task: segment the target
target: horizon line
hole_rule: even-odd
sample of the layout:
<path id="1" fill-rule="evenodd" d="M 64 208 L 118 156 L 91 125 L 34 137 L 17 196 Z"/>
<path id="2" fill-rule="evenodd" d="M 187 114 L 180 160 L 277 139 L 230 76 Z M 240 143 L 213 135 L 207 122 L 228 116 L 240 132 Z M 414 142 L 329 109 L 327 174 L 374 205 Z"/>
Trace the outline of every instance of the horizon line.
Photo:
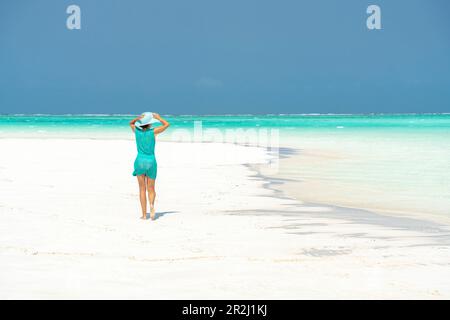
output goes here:
<path id="1" fill-rule="evenodd" d="M 213 114 L 163 114 L 163 116 L 177 116 L 181 117 L 196 116 L 206 116 L 204 117 L 213 116 L 347 116 L 362 115 L 366 116 L 387 115 L 450 115 L 450 112 L 426 112 L 422 113 L 404 112 L 396 112 L 390 113 L 382 112 L 378 113 L 376 112 L 369 112 L 367 113 L 281 113 L 277 114 L 273 113 L 245 113 L 241 114 L 237 113 L 233 114 L 219 114 L 221 113 Z M 129 117 L 140 115 L 138 114 L 134 114 L 108 113 L 110 114 L 102 113 L 66 113 L 62 114 L 56 113 L 0 113 L 0 116 L 125 116 Z"/>

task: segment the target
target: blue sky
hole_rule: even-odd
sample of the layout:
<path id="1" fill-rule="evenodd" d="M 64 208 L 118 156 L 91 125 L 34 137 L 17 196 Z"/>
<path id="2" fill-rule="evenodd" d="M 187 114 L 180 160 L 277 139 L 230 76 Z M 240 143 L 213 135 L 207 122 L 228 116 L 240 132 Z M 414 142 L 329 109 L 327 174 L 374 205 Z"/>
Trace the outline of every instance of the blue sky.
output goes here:
<path id="1" fill-rule="evenodd" d="M 144 110 L 152 110 L 164 114 L 296 113 L 445 112 L 450 112 L 450 1 L 446 0 L 344 0 L 177 0 L 70 0 L 1 0 L 0 5 L 0 113 L 138 113 Z M 366 26 L 366 9 L 371 3 L 381 6 L 382 30 L 368 30 Z M 81 30 L 67 30 L 66 25 L 66 9 L 72 3 L 81 7 Z"/>

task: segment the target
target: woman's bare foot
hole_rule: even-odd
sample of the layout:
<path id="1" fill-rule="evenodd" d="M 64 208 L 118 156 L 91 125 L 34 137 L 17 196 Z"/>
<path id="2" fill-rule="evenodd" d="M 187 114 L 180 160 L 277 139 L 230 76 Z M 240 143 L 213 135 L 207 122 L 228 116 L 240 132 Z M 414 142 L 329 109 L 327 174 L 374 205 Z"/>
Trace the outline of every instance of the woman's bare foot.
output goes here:
<path id="1" fill-rule="evenodd" d="M 150 218 L 153 220 L 155 220 L 155 211 L 154 206 L 151 206 L 150 209 Z"/>
<path id="2" fill-rule="evenodd" d="M 142 215 L 140 219 L 145 220 L 147 219 L 146 215 L 143 215 L 143 217 Z"/>

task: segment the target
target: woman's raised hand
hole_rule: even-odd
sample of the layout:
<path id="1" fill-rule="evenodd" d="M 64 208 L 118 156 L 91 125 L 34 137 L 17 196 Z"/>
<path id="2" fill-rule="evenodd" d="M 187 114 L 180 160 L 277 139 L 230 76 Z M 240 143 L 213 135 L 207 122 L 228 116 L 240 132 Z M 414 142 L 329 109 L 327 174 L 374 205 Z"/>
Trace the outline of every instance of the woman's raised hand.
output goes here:
<path id="1" fill-rule="evenodd" d="M 155 135 L 160 133 L 166 130 L 169 126 L 170 125 L 168 121 L 163 118 L 157 113 L 153 113 L 154 118 L 158 120 L 162 123 L 162 126 L 157 127 L 154 129 L 154 133 Z"/>

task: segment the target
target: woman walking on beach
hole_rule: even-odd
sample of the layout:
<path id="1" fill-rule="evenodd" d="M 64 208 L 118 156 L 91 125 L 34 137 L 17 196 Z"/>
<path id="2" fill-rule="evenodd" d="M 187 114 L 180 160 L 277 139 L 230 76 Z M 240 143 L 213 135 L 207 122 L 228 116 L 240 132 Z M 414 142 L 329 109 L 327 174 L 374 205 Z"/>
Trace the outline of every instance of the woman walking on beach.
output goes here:
<path id="1" fill-rule="evenodd" d="M 157 162 L 154 154 L 155 142 L 155 136 L 164 131 L 169 127 L 169 123 L 158 114 L 157 113 L 145 112 L 145 113 L 131 121 L 130 126 L 135 135 L 137 149 L 138 153 L 134 163 L 134 170 L 133 175 L 137 177 L 140 193 L 140 200 L 142 211 L 142 215 L 141 219 L 146 219 L 147 207 L 147 191 L 148 193 L 148 199 L 150 203 L 150 217 L 153 221 L 155 218 L 155 213 L 154 204 L 156 195 L 155 190 L 155 181 L 157 174 Z M 152 123 L 161 122 L 162 126 L 153 128 Z"/>

